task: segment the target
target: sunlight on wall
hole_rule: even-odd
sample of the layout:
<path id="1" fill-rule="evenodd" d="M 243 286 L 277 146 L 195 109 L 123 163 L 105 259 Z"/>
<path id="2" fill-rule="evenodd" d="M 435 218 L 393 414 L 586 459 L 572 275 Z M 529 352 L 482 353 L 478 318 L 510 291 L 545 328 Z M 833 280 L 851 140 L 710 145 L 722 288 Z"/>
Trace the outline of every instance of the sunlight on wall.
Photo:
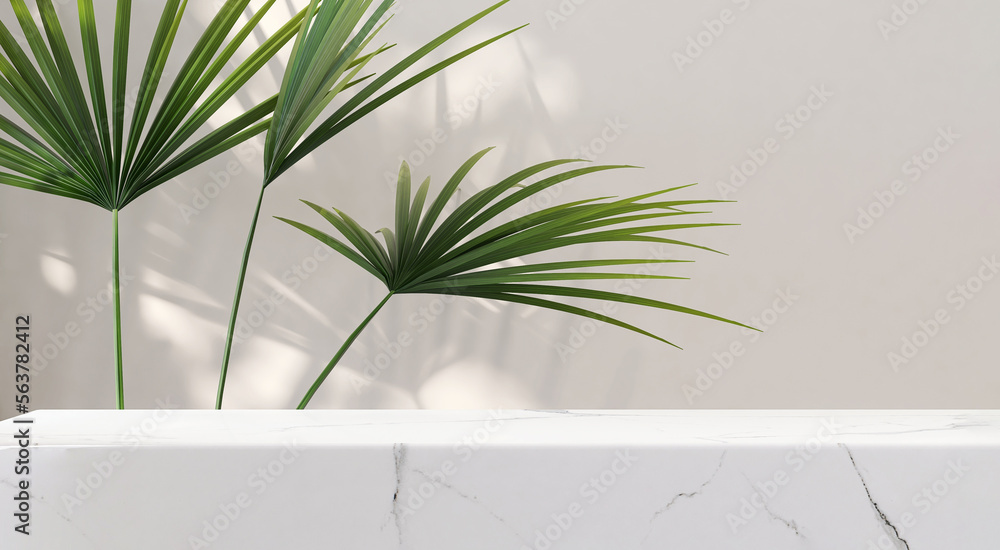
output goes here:
<path id="1" fill-rule="evenodd" d="M 539 406 L 533 398 L 532 391 L 516 378 L 502 371 L 481 364 L 459 363 L 440 370 L 428 379 L 417 391 L 421 407 L 433 409 L 474 409 L 488 407 L 519 408 L 531 408 Z"/>
<path id="2" fill-rule="evenodd" d="M 413 393 L 407 389 L 395 384 L 385 383 L 379 380 L 369 381 L 358 371 L 341 364 L 333 372 L 322 389 L 317 394 L 309 408 L 329 408 L 327 407 L 365 409 L 369 408 L 386 409 L 417 409 L 422 408 Z M 321 366 L 317 364 L 310 367 L 309 374 L 312 378 L 319 373 Z"/>
<path id="3" fill-rule="evenodd" d="M 143 283 L 149 287 L 162 292 L 162 293 L 175 299 L 180 299 L 198 304 L 211 306 L 221 308 L 222 306 L 220 302 L 209 295 L 201 288 L 192 284 L 186 283 L 151 270 L 147 270 L 143 277 Z"/>
<path id="4" fill-rule="evenodd" d="M 176 248 L 181 248 L 185 247 L 187 243 L 175 232 L 159 223 L 151 222 L 145 225 L 145 229 L 152 235 L 160 239 L 166 243 Z"/>
<path id="5" fill-rule="evenodd" d="M 453 122 L 464 127 L 474 120 L 477 124 L 488 125 L 505 119 L 509 102 L 526 98 L 547 118 L 573 117 L 578 111 L 581 102 L 582 86 L 574 68 L 562 58 L 529 62 L 527 53 L 541 48 L 530 38 L 518 37 L 516 41 L 504 42 L 475 53 L 475 62 L 466 64 L 458 63 L 428 83 L 408 91 L 405 100 L 396 99 L 382 106 L 376 115 L 380 120 L 395 121 L 414 117 L 415 105 L 434 105 L 437 109 L 424 109 L 421 116 L 434 118 L 423 120 L 424 124 L 443 125 L 448 133 L 453 131 L 446 127 Z M 472 32 L 466 37 L 470 42 L 487 39 L 495 29 L 481 29 L 478 33 Z M 418 43 L 404 44 L 400 48 L 417 47 Z"/>
<path id="6" fill-rule="evenodd" d="M 513 74 L 515 69 L 521 73 L 515 81 L 522 87 L 527 87 L 530 93 L 537 94 L 533 99 L 540 101 L 544 109 L 548 116 L 556 119 L 566 117 L 579 117 L 582 102 L 581 93 L 583 88 L 577 67 L 565 57 L 546 55 L 546 47 L 527 35 L 517 36 L 518 58 L 511 55 L 504 56 L 509 66 L 503 68 Z M 501 61 L 496 50 L 488 52 L 496 58 L 484 61 L 485 66 L 496 67 Z"/>
<path id="7" fill-rule="evenodd" d="M 65 260 L 50 252 L 45 255 L 40 256 L 40 270 L 46 282 L 54 289 L 65 295 L 69 295 L 75 290 L 77 282 L 76 269 Z"/>
<path id="8" fill-rule="evenodd" d="M 241 345 L 235 346 L 233 360 L 230 366 L 225 403 L 226 408 L 266 407 L 273 408 L 294 408 L 302 396 L 296 382 L 304 378 L 315 376 L 309 368 L 316 364 L 308 354 L 299 348 L 256 334 L 252 339 Z M 212 371 L 213 383 L 217 382 L 218 371 Z"/>
<path id="9" fill-rule="evenodd" d="M 211 323 L 198 321 L 189 310 L 182 306 L 149 294 L 144 294 L 138 297 L 139 307 L 139 315 L 145 325 L 146 330 L 155 338 L 165 340 L 177 349 L 192 357 L 209 357 L 212 351 L 211 343 L 217 336 L 217 330 L 213 330 Z"/>
<path id="10" fill-rule="evenodd" d="M 319 324 L 332 330 L 338 330 L 338 327 L 331 320 L 328 315 L 318 309 L 309 301 L 294 289 L 290 287 L 277 277 L 267 272 L 261 272 L 256 276 L 261 280 L 263 284 L 262 288 L 268 288 L 272 289 L 267 295 L 272 301 L 279 298 L 283 304 L 286 301 L 299 307 L 301 311 L 309 316 L 311 321 Z"/>

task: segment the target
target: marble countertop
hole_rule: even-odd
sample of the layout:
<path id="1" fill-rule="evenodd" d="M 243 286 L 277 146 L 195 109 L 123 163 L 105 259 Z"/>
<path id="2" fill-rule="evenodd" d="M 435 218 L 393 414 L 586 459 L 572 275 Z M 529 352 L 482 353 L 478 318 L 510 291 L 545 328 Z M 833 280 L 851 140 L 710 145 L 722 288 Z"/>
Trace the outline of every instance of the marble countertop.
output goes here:
<path id="1" fill-rule="evenodd" d="M 824 426 L 835 442 L 847 444 L 890 444 L 894 446 L 958 444 L 965 445 L 1000 445 L 1000 411 L 734 410 L 687 411 L 673 410 L 467 410 L 442 411 L 422 410 L 339 410 L 293 411 L 286 410 L 216 411 L 155 409 L 133 410 L 38 411 L 26 416 L 34 419 L 36 445 L 119 446 L 123 436 L 136 429 L 152 432 L 142 443 L 146 446 L 236 446 L 282 444 L 292 435 L 300 445 L 450 444 L 456 435 L 486 422 L 502 421 L 504 427 L 489 440 L 489 445 L 620 445 L 668 442 L 672 445 L 786 445 L 811 436 Z M 0 445 L 10 445 L 10 429 L 0 432 Z M 155 430 L 142 430 L 143 422 L 156 424 Z"/>
<path id="2" fill-rule="evenodd" d="M 110 411 L 39 411 L 0 423 L 0 549 L 95 550 L 249 550 L 279 548 L 337 548 L 385 550 L 996 550 L 996 516 L 1000 508 L 1000 411 L 546 411 L 524 410 L 494 411 L 192 411 L 165 409 Z"/>

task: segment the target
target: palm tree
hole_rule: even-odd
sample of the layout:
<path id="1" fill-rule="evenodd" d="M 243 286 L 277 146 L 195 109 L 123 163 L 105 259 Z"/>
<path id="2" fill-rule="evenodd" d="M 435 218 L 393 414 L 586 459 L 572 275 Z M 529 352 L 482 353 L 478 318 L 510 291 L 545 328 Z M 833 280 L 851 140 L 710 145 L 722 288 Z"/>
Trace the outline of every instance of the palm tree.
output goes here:
<path id="1" fill-rule="evenodd" d="M 392 7 L 394 0 L 312 0 L 301 26 L 277 99 L 273 117 L 267 130 L 264 157 L 265 174 L 245 245 L 229 322 L 215 406 L 221 410 L 243 287 L 261 207 L 266 189 L 285 172 L 321 145 L 385 103 L 462 59 L 522 28 L 518 27 L 479 43 L 425 69 L 391 88 L 383 91 L 392 81 L 429 54 L 510 0 L 503 0 L 459 24 L 410 54 L 358 91 L 325 119 L 317 123 L 325 108 L 346 91 L 354 88 L 375 75 L 359 76 L 371 60 L 391 48 L 388 44 L 369 50 L 369 46 L 385 24 L 380 22 Z"/>
<path id="2" fill-rule="evenodd" d="M 126 110 L 131 42 L 132 0 L 117 0 L 109 96 L 93 0 L 77 0 L 86 78 L 81 77 L 52 0 L 36 0 L 41 29 L 23 0 L 10 0 L 31 53 L 24 51 L 5 24 L 0 22 L 0 97 L 18 114 L 19 123 L 0 115 L 0 129 L 9 139 L 0 138 L 0 183 L 83 201 L 110 211 L 113 218 L 112 268 L 114 293 L 117 406 L 124 409 L 124 398 L 119 263 L 119 211 L 149 191 L 267 129 L 278 98 L 272 97 L 213 129 L 208 122 L 298 31 L 312 13 L 303 9 L 219 81 L 224 70 L 276 0 L 268 0 L 244 25 L 237 25 L 250 0 L 226 0 L 194 46 L 161 101 L 155 96 L 165 85 L 164 68 L 173 51 L 176 37 L 188 0 L 166 0 L 152 40 L 126 132 Z"/>
<path id="3" fill-rule="evenodd" d="M 321 241 L 378 279 L 388 288 L 386 296 L 349 336 L 297 406 L 303 410 L 354 341 L 388 301 L 396 294 L 449 294 L 542 307 L 605 322 L 675 346 L 664 338 L 615 318 L 588 309 L 556 301 L 550 297 L 621 302 L 697 316 L 757 330 L 737 322 L 683 306 L 627 294 L 557 284 L 561 281 L 632 279 L 683 279 L 679 277 L 587 271 L 592 268 L 678 262 L 683 260 L 601 259 L 531 263 L 502 268 L 499 264 L 525 256 L 590 243 L 653 242 L 715 251 L 710 248 L 652 234 L 683 229 L 734 225 L 715 223 L 664 223 L 676 218 L 711 213 L 685 209 L 691 206 L 728 202 L 717 200 L 683 200 L 642 202 L 689 186 L 677 187 L 629 198 L 602 197 L 553 206 L 480 231 L 521 202 L 553 186 L 591 173 L 629 168 L 625 166 L 587 166 L 552 175 L 526 185 L 525 180 L 578 160 L 558 160 L 535 165 L 473 195 L 438 224 L 446 205 L 470 170 L 490 149 L 477 153 L 456 172 L 426 210 L 425 205 L 431 179 L 426 179 L 412 196 L 410 167 L 404 162 L 399 172 L 395 210 L 395 230 L 380 228 L 385 245 L 344 212 L 303 201 L 335 227 L 347 243 L 316 228 L 284 218 L 278 218 Z"/>

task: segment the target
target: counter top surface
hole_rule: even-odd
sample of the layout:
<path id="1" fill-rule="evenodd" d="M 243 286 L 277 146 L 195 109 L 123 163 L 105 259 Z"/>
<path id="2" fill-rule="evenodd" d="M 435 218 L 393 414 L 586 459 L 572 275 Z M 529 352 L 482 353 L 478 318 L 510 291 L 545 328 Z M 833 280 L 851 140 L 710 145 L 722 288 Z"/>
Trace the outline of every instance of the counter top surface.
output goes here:
<path id="1" fill-rule="evenodd" d="M 946 445 L 1000 445 L 1000 411 L 927 411 L 791 410 L 775 411 L 579 410 L 557 411 L 515 410 L 467 410 L 445 411 L 418 410 L 218 411 L 160 409 L 115 411 L 100 410 L 76 411 L 43 410 L 2 422 L 0 446 L 12 445 L 13 422 L 32 420 L 34 445 L 115 446 L 131 435 L 142 434 L 146 446 L 234 446 L 283 444 L 293 435 L 299 445 L 452 444 L 458 435 L 483 426 L 492 432 L 488 445 L 633 445 L 669 443 L 673 445 L 786 445 L 822 433 L 838 443 L 903 446 Z"/>

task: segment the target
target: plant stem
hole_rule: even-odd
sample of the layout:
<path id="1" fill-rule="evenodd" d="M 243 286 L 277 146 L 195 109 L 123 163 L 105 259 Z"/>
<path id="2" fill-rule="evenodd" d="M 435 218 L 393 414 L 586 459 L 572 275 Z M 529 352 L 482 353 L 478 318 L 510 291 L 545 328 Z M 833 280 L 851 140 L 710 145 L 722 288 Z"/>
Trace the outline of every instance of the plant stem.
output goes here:
<path id="1" fill-rule="evenodd" d="M 120 281 L 119 254 L 119 246 L 118 209 L 113 209 L 113 264 L 112 268 L 113 276 L 113 286 L 115 313 L 115 356 L 116 360 L 117 408 L 123 410 L 124 406 L 123 362 L 122 353 L 122 335 Z"/>
<path id="2" fill-rule="evenodd" d="M 259 197 L 251 224 L 244 251 L 228 327 L 227 338 L 225 343 L 224 356 L 221 370 L 216 403 L 216 409 L 221 409 L 224 395 L 226 381 L 231 354 L 237 319 L 248 263 L 266 187 L 262 185 Z"/>
<path id="3" fill-rule="evenodd" d="M 329 375 L 342 357 L 364 329 L 395 293 L 390 291 L 388 294 L 348 338 L 308 391 L 296 409 L 301 410 L 305 408 L 313 396 Z"/>

